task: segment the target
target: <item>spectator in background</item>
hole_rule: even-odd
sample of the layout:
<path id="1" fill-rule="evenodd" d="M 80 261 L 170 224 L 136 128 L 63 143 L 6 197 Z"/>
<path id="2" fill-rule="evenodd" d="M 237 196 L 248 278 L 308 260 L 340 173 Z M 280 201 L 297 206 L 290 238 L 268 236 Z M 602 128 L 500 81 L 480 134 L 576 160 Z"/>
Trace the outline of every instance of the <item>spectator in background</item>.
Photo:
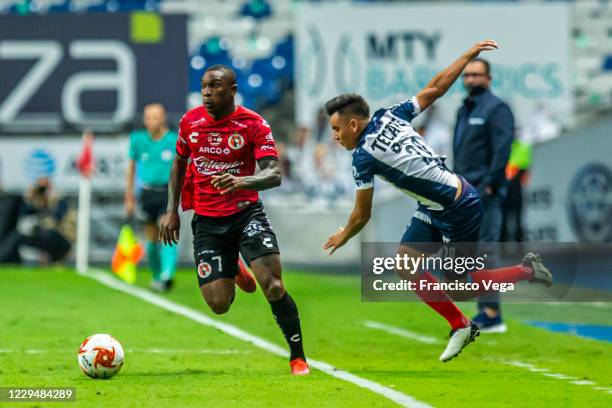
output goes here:
<path id="1" fill-rule="evenodd" d="M 129 160 L 126 178 L 125 205 L 125 212 L 128 217 L 132 217 L 135 211 L 136 203 L 136 197 L 134 189 L 136 173 L 142 184 L 140 199 L 140 206 L 146 216 L 145 235 L 147 240 L 146 249 L 149 266 L 153 274 L 152 289 L 159 292 L 167 291 L 172 287 L 178 255 L 178 247 L 174 245 L 161 245 L 158 241 L 158 222 L 160 218 L 166 211 L 168 195 L 168 184 L 172 162 L 174 158 L 177 134 L 169 130 L 166 120 L 166 112 L 164 106 L 160 103 L 152 103 L 145 106 L 143 120 L 145 129 L 132 132 L 130 136 Z"/>
<path id="2" fill-rule="evenodd" d="M 332 140 L 330 143 L 326 144 L 321 143 L 317 145 L 315 152 L 315 167 L 317 182 L 316 197 L 321 199 L 321 202 L 326 205 L 334 204 L 338 198 L 346 194 L 347 190 L 347 183 L 352 192 L 352 178 L 348 184 L 341 176 L 346 175 L 351 168 L 351 163 L 346 160 L 348 156 L 340 151 L 337 142 Z"/>
<path id="3" fill-rule="evenodd" d="M 67 200 L 52 194 L 52 187 L 50 179 L 46 177 L 38 178 L 33 186 L 29 189 L 24 198 L 24 204 L 21 209 L 19 227 L 21 235 L 19 244 L 34 248 L 42 252 L 45 256 L 41 259 L 42 263 L 54 263 L 62 261 L 69 252 L 75 239 L 76 221 L 74 211 L 70 211 L 69 205 Z"/>
<path id="4" fill-rule="evenodd" d="M 480 231 L 480 242 L 497 242 L 501 239 L 503 216 L 503 206 L 508 190 L 505 173 L 514 134 L 514 118 L 509 106 L 490 91 L 491 75 L 489 62 L 477 57 L 467 65 L 463 74 L 463 84 L 468 92 L 468 96 L 458 111 L 453 140 L 454 171 L 466 178 L 468 182 L 479 190 L 484 208 Z M 507 328 L 502 319 L 498 292 L 479 299 L 478 305 L 479 313 L 473 320 L 478 324 L 482 332 L 505 332 Z"/>
<path id="5" fill-rule="evenodd" d="M 296 190 L 304 191 L 306 195 L 311 198 L 316 194 L 317 184 L 317 179 L 315 159 L 316 143 L 312 140 L 309 128 L 302 126 L 296 129 L 294 140 L 294 144 L 288 146 L 286 151 L 287 157 L 290 162 L 288 176 Z"/>

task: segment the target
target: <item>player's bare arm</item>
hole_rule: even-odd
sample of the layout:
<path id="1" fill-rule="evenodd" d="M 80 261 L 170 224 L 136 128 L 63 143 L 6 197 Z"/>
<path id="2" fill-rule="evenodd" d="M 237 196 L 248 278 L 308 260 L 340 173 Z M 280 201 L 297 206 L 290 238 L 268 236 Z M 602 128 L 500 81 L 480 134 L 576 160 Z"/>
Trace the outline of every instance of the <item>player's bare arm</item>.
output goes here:
<path id="1" fill-rule="evenodd" d="M 169 182 L 168 193 L 168 205 L 166 214 L 162 218 L 160 222 L 160 229 L 159 238 L 164 244 L 168 245 L 177 244 L 179 239 L 180 219 L 178 211 L 180 200 L 180 195 L 184 180 L 188 163 L 188 158 L 184 158 L 177 154 L 173 161 Z"/>
<path id="2" fill-rule="evenodd" d="M 276 158 L 266 157 L 257 161 L 257 165 L 258 169 L 254 175 L 250 176 L 238 177 L 228 173 L 212 176 L 212 185 L 216 188 L 220 190 L 222 195 L 230 193 L 237 190 L 252 190 L 261 191 L 280 186 L 282 178 L 278 161 Z"/>
<path id="3" fill-rule="evenodd" d="M 374 188 L 362 189 L 356 191 L 356 199 L 354 208 L 345 227 L 340 229 L 338 232 L 329 237 L 324 246 L 325 250 L 331 249 L 328 255 L 332 255 L 336 250 L 344 245 L 348 240 L 361 231 L 368 222 L 371 215 L 372 203 Z"/>
<path id="4" fill-rule="evenodd" d="M 423 111 L 432 104 L 439 98 L 443 96 L 461 74 L 468 63 L 479 55 L 483 51 L 489 51 L 499 48 L 498 44 L 493 40 L 485 40 L 477 43 L 463 54 L 454 62 L 444 70 L 437 74 L 416 96 L 421 111 Z"/>

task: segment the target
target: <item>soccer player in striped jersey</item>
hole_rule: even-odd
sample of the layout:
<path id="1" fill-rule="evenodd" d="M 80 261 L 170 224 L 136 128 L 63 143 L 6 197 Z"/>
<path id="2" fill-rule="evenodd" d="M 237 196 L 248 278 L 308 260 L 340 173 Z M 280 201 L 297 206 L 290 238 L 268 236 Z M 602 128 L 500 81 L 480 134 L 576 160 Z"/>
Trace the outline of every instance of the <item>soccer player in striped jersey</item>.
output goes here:
<path id="1" fill-rule="evenodd" d="M 345 227 L 330 237 L 323 247 L 332 254 L 363 228 L 370 218 L 374 188 L 374 175 L 378 176 L 418 201 L 418 208 L 402 237 L 398 252 L 401 256 L 418 257 L 425 252 L 421 243 L 460 242 L 478 242 L 482 212 L 482 206 L 478 192 L 464 179 L 447 168 L 442 158 L 436 155 L 412 126 L 412 120 L 444 94 L 459 76 L 467 64 L 482 52 L 498 49 L 496 41 L 486 40 L 476 44 L 463 54 L 452 64 L 433 78 L 423 90 L 413 97 L 386 109 L 378 109 L 371 118 L 368 103 L 358 94 L 343 94 L 332 99 L 325 104 L 335 140 L 348 150 L 353 150 L 353 174 L 357 189 L 354 208 Z M 439 290 L 420 290 L 420 286 L 433 287 L 437 285 L 418 285 L 415 292 L 426 304 L 446 319 L 451 327 L 450 341 L 439 359 L 444 362 L 453 358 L 479 334 L 477 325 L 467 318 L 453 302 L 446 292 Z M 488 280 L 502 283 L 513 283 L 525 280 L 551 285 L 553 276 L 542 264 L 539 256 L 530 253 L 526 255 L 522 264 L 494 270 L 483 270 L 470 272 L 467 278 L 478 283 Z M 436 278 L 428 271 L 421 271 L 420 275 L 412 274 L 408 278 L 436 284 Z"/>

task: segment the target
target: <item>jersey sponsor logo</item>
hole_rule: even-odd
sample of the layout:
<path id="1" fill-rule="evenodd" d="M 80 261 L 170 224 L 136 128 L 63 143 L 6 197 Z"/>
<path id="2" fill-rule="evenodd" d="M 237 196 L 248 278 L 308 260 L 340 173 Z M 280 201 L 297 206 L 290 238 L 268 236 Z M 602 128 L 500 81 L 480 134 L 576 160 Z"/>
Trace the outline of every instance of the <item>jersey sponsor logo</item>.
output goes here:
<path id="1" fill-rule="evenodd" d="M 197 270 L 198 276 L 203 279 L 204 279 L 211 275 L 212 271 L 212 268 L 210 264 L 206 262 L 202 261 L 198 264 Z"/>
<path id="2" fill-rule="evenodd" d="M 196 125 L 207 122 L 205 118 L 202 118 L 197 120 L 193 122 L 192 121 L 192 125 Z"/>
<path id="3" fill-rule="evenodd" d="M 205 147 L 200 147 L 198 151 L 201 153 L 217 154 L 221 155 L 222 154 L 229 155 L 231 151 L 230 150 L 229 148 L 225 148 L 208 146 L 203 146 Z"/>
<path id="4" fill-rule="evenodd" d="M 266 135 L 265 140 L 268 141 L 274 141 L 274 139 L 272 133 L 268 133 L 270 134 Z"/>
<path id="5" fill-rule="evenodd" d="M 210 133 L 208 136 L 208 143 L 212 146 L 219 146 L 223 140 L 219 133 Z"/>
<path id="6" fill-rule="evenodd" d="M 270 128 L 270 126 L 266 120 L 264 118 L 262 121 L 262 125 L 268 128 Z"/>
<path id="7" fill-rule="evenodd" d="M 233 150 L 237 150 L 243 147 L 244 145 L 244 140 L 243 136 L 237 133 L 233 133 L 228 139 L 228 144 Z"/>
<path id="8" fill-rule="evenodd" d="M 197 157 L 193 159 L 193 163 L 200 174 L 205 175 L 211 175 L 216 174 L 220 172 L 227 172 L 231 174 L 240 174 L 240 167 L 244 165 L 244 162 L 240 161 L 230 162 L 222 162 L 210 160 L 205 157 Z"/>
<path id="9" fill-rule="evenodd" d="M 447 171 L 447 169 L 443 159 L 435 154 L 431 148 L 424 142 L 422 137 L 414 131 L 406 133 L 406 128 L 412 129 L 410 125 L 407 125 L 394 117 L 389 115 L 382 118 L 383 124 L 378 134 L 372 134 L 372 141 L 368 146 L 374 154 L 377 150 L 383 153 L 387 153 L 389 149 L 396 154 L 404 152 L 410 156 L 418 156 L 428 165 L 434 163 L 440 170 Z"/>
<path id="10" fill-rule="evenodd" d="M 264 151 L 267 150 L 274 150 L 274 146 L 270 145 L 262 145 L 260 148 L 260 150 Z"/>
<path id="11" fill-rule="evenodd" d="M 393 143 L 398 136 L 402 131 L 403 123 L 393 117 L 388 117 L 388 121 L 382 128 L 381 132 L 372 140 L 371 147 L 372 151 L 376 151 L 377 149 L 382 152 L 386 152 Z M 397 148 L 398 146 L 401 150 L 401 146 L 397 143 Z"/>
<path id="12" fill-rule="evenodd" d="M 197 132 L 193 132 L 189 135 L 189 139 L 191 143 L 196 143 L 198 142 L 197 138 L 199 135 L 199 133 Z"/>

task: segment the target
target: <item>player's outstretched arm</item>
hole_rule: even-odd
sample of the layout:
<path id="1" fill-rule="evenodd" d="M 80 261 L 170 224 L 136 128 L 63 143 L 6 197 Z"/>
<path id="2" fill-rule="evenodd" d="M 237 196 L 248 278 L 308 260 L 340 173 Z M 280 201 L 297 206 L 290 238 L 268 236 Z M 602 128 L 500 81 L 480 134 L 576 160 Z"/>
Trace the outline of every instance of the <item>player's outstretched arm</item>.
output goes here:
<path id="1" fill-rule="evenodd" d="M 164 244 L 168 245 L 177 244 L 179 239 L 180 219 L 178 211 L 181 190 L 184 183 L 185 176 L 188 163 L 188 159 L 184 158 L 177 154 L 174 159 L 171 170 L 169 182 L 167 212 L 162 218 L 160 224 L 160 229 L 159 238 Z"/>
<path id="2" fill-rule="evenodd" d="M 432 104 L 439 98 L 444 95 L 461 74 L 466 65 L 473 59 L 477 57 L 482 51 L 496 50 L 499 46 L 494 40 L 485 40 L 477 43 L 463 54 L 454 62 L 444 70 L 437 74 L 416 96 L 421 111 L 423 111 Z"/>
<path id="3" fill-rule="evenodd" d="M 227 194 L 237 190 L 252 190 L 261 191 L 280 186 L 282 178 L 279 163 L 276 158 L 269 157 L 265 157 L 257 161 L 258 171 L 252 176 L 237 177 L 228 173 L 212 176 L 212 186 L 222 191 L 221 194 Z"/>
<path id="4" fill-rule="evenodd" d="M 340 229 L 337 233 L 329 237 L 323 248 L 326 250 L 331 249 L 328 255 L 331 255 L 339 248 L 355 235 L 360 232 L 370 219 L 371 213 L 374 188 L 370 188 L 368 189 L 358 189 L 356 192 L 356 199 L 354 208 L 345 227 Z"/>

